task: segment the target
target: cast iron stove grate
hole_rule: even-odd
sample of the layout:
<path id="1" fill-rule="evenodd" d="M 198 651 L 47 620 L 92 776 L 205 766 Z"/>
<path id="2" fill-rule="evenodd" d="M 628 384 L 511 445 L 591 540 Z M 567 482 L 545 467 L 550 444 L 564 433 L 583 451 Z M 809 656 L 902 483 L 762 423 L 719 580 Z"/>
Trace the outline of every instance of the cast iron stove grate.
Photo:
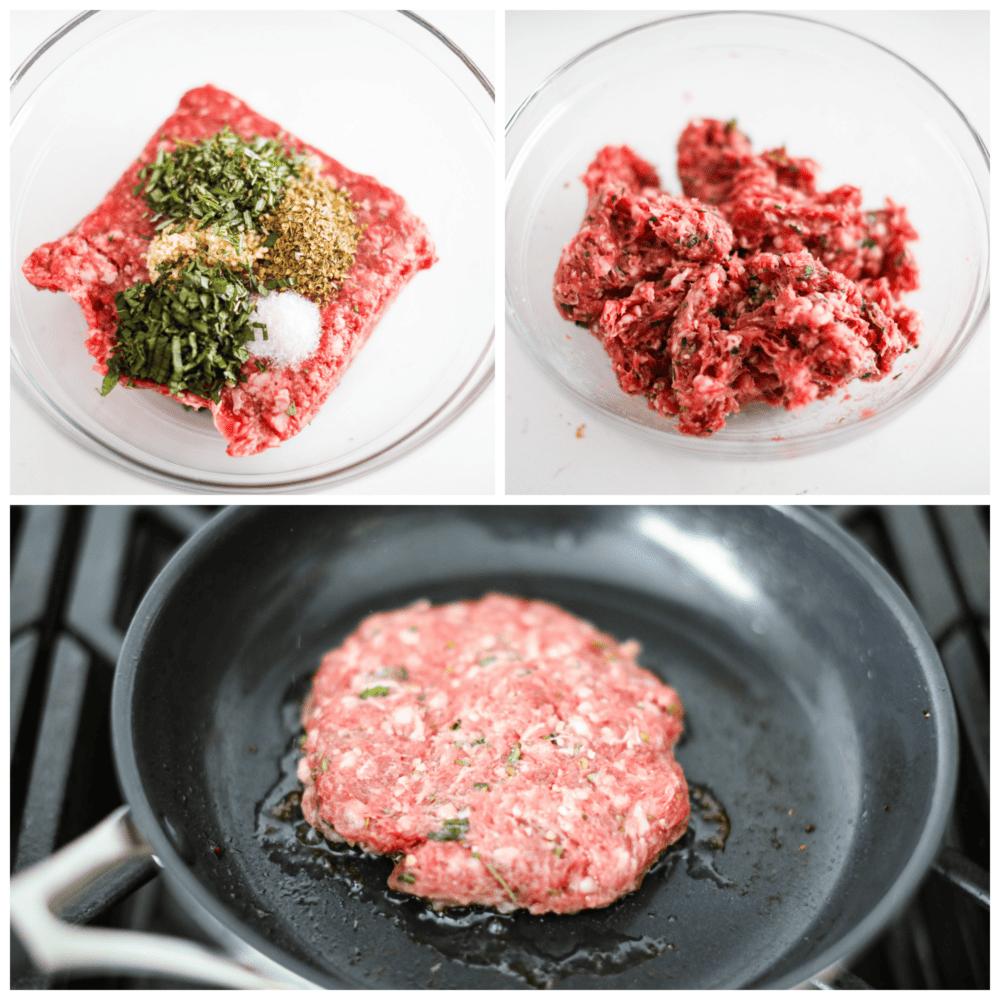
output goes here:
<path id="1" fill-rule="evenodd" d="M 124 632 L 145 590 L 175 550 L 215 512 L 211 507 L 50 507 L 11 508 L 11 872 L 15 872 L 43 858 L 99 821 L 121 802 L 112 761 L 109 716 L 111 678 Z M 891 507 L 828 507 L 824 511 L 862 542 L 908 592 L 938 648 L 952 684 L 962 737 L 959 790 L 945 842 L 956 851 L 947 872 L 929 875 L 912 905 L 872 947 L 852 963 L 850 972 L 874 987 L 948 989 L 989 988 L 989 916 L 968 891 L 958 888 L 963 857 L 989 868 L 989 563 L 989 508 Z M 100 912 L 84 915 L 95 923 L 202 939 L 197 926 L 165 890 L 162 880 L 154 879 L 119 900 L 111 891 Z M 177 982 L 131 977 L 51 981 L 39 975 L 11 984 L 13 988 L 177 988 Z"/>

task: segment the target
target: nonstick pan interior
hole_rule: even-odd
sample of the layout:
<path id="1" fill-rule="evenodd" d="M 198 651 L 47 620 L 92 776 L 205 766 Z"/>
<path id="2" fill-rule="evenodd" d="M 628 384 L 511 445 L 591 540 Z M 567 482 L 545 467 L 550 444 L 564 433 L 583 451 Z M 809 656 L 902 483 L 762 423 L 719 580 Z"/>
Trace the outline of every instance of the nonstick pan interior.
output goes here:
<path id="1" fill-rule="evenodd" d="M 939 843 L 954 783 L 957 733 L 944 674 L 918 619 L 883 572 L 842 534 L 811 512 L 747 508 L 282 508 L 230 511 L 193 540 L 155 583 L 127 637 L 114 691 L 114 736 L 121 781 L 138 821 L 182 894 L 259 950 L 324 986 L 640 988 L 792 985 L 858 947 L 880 930 L 923 875 Z M 436 602 L 477 597 L 492 590 L 551 600 L 621 638 L 642 642 L 641 662 L 677 688 L 686 708 L 687 734 L 676 752 L 690 783 L 709 792 L 726 810 L 731 829 L 723 852 L 707 846 L 716 821 L 702 821 L 654 867 L 638 891 L 603 910 L 569 916 L 500 915 L 470 907 L 436 916 L 422 903 L 386 888 L 391 862 L 312 837 L 292 805 L 271 811 L 293 786 L 297 707 L 322 656 L 369 613 L 426 597 Z"/>

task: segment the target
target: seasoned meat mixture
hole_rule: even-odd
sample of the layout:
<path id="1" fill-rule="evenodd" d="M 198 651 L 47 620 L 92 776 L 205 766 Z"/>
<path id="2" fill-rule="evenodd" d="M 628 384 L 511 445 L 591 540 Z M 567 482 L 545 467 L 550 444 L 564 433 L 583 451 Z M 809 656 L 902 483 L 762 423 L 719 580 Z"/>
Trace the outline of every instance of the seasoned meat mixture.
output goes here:
<path id="1" fill-rule="evenodd" d="M 433 607 L 427 602 L 370 617 L 322 662 L 302 714 L 306 734 L 298 773 L 305 787 L 302 806 L 306 819 L 329 839 L 351 841 L 371 853 L 394 855 L 397 862 L 388 882 L 393 889 L 427 898 L 438 907 L 479 904 L 507 912 L 523 907 L 534 913 L 567 913 L 606 905 L 636 888 L 661 851 L 684 834 L 689 816 L 688 786 L 671 751 L 682 730 L 683 709 L 676 693 L 634 662 L 640 647 L 633 641 L 621 643 L 551 604 L 494 594 L 480 600 Z"/>
<path id="2" fill-rule="evenodd" d="M 662 190 L 656 169 L 627 147 L 603 148 L 582 178 L 588 190 L 588 208 L 580 232 L 566 245 L 555 276 L 554 298 L 561 315 L 590 330 L 602 342 L 623 390 L 647 398 L 649 406 L 665 416 L 677 415 L 680 433 L 708 436 L 723 427 L 727 416 L 754 400 L 793 409 L 828 396 L 854 379 L 881 381 L 922 333 L 919 315 L 899 302 L 900 295 L 918 287 L 918 272 L 907 244 L 917 238 L 903 208 L 888 199 L 884 210 L 862 211 L 860 189 L 846 185 L 826 193 L 816 190 L 817 163 L 788 156 L 782 147 L 754 155 L 749 140 L 734 124 L 708 119 L 691 121 L 679 140 L 678 168 L 684 196 L 675 197 Z"/>

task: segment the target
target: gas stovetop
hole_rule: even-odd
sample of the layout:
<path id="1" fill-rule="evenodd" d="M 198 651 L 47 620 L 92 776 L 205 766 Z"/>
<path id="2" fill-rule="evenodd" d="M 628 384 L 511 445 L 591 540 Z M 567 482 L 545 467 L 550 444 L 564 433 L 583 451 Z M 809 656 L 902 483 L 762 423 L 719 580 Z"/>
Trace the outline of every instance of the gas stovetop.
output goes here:
<path id="1" fill-rule="evenodd" d="M 112 760 L 109 714 L 112 671 L 126 630 L 146 588 L 184 540 L 214 515 L 215 508 L 186 506 L 12 507 L 11 656 L 11 872 L 29 867 L 95 824 L 121 803 Z M 959 789 L 945 843 L 951 848 L 897 921 L 865 954 L 856 957 L 839 985 L 855 985 L 852 975 L 877 988 L 979 989 L 989 986 L 989 912 L 974 901 L 976 871 L 965 872 L 967 860 L 989 870 L 989 508 L 854 506 L 820 508 L 866 546 L 908 593 L 938 649 L 950 679 L 962 735 Z M 92 923 L 204 939 L 199 928 L 171 896 L 163 881 L 155 878 L 133 892 L 108 893 Z M 12 988 L 174 988 L 183 984 L 132 977 L 51 980 L 36 974 Z"/>

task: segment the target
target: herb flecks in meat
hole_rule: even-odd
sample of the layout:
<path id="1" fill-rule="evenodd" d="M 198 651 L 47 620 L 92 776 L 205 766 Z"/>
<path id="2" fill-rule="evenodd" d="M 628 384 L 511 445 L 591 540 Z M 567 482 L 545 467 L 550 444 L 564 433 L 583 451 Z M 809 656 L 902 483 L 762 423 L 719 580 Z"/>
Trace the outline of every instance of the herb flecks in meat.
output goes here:
<path id="1" fill-rule="evenodd" d="M 438 841 L 460 841 L 468 834 L 469 824 L 468 819 L 462 818 L 455 819 L 447 819 L 443 821 L 443 830 L 430 832 L 427 839 Z"/>

